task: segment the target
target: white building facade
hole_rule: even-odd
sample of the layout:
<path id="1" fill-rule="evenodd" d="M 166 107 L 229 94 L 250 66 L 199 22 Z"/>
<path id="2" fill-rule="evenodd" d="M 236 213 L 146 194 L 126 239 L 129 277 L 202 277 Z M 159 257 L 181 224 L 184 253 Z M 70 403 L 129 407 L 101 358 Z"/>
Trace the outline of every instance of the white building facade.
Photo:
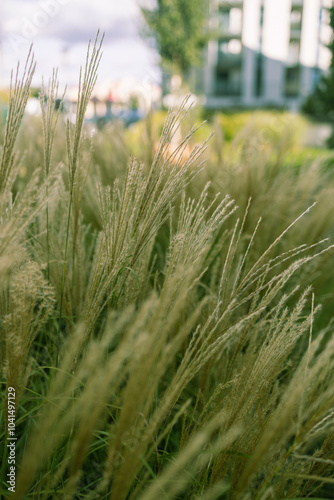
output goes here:
<path id="1" fill-rule="evenodd" d="M 328 70 L 331 59 L 331 54 L 327 46 L 333 34 L 329 25 L 329 10 L 334 0 L 212 0 L 211 5 L 211 30 L 216 35 L 208 44 L 205 67 L 197 90 L 204 90 L 207 107 L 244 106 L 242 107 L 280 106 L 292 109 L 298 109 L 307 96 L 313 91 L 322 73 Z"/>

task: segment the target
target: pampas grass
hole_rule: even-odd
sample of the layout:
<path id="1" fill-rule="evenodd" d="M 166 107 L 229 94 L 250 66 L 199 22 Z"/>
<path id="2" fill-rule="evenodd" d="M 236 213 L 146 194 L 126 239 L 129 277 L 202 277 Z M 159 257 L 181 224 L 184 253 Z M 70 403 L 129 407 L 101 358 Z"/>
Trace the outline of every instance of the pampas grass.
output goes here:
<path id="1" fill-rule="evenodd" d="M 2 412 L 1 444 L 2 448 L 1 495 L 7 496 L 6 388 L 16 389 L 16 485 L 13 499 L 108 498 L 115 500 L 195 499 L 255 500 L 330 497 L 334 474 L 333 407 L 334 340 L 328 312 L 321 309 L 320 298 L 329 300 L 326 279 L 331 278 L 333 258 L 329 194 L 332 188 L 324 173 L 314 169 L 298 176 L 276 165 L 269 183 L 262 155 L 254 149 L 250 158 L 212 154 L 208 142 L 194 148 L 186 160 L 184 154 L 197 132 L 194 126 L 173 152 L 168 146 L 187 116 L 189 105 L 187 97 L 179 110 L 169 112 L 153 162 L 144 165 L 131 156 L 123 165 L 126 139 L 110 138 L 107 129 L 92 140 L 97 151 L 90 147 L 83 116 L 95 81 L 101 46 L 97 38 L 87 60 L 79 91 L 76 125 L 63 124 L 60 113 L 54 109 L 57 95 L 57 73 L 41 93 L 43 140 L 36 148 L 42 168 L 31 173 L 30 180 L 18 186 L 15 179 L 25 157 L 15 156 L 16 139 L 33 69 L 28 59 L 27 76 L 14 84 L 1 158 L 0 301 Z M 287 193 L 305 193 L 283 212 L 286 205 Z M 112 155 L 106 145 L 116 148 L 108 173 L 105 161 Z M 270 227 L 272 212 L 278 209 L 275 228 Z M 321 197 L 326 195 L 327 210 L 322 210 Z M 289 185 L 293 174 L 298 186 Z M 241 176 L 241 164 L 248 172 Z M 142 155 L 151 158 L 153 150 Z"/>

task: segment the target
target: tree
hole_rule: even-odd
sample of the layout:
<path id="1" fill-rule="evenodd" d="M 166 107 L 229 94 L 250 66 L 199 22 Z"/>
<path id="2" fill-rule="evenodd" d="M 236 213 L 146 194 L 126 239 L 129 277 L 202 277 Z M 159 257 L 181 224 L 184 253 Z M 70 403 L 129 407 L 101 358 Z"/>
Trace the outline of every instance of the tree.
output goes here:
<path id="1" fill-rule="evenodd" d="M 147 25 L 145 35 L 153 40 L 161 58 L 161 62 L 173 72 L 178 74 L 184 76 L 189 69 L 199 63 L 202 50 L 207 42 L 208 38 L 207 34 L 208 28 L 208 0 L 156 0 L 156 6 L 153 8 L 141 8 L 142 13 Z"/>
<path id="2" fill-rule="evenodd" d="M 328 45 L 332 55 L 331 62 L 328 74 L 323 76 L 317 86 L 313 94 L 309 96 L 302 109 L 307 113 L 312 115 L 320 119 L 325 119 L 334 122 L 334 37 L 333 35 L 330 42 Z M 330 26 L 334 34 L 334 5 L 329 9 L 330 17 Z"/>

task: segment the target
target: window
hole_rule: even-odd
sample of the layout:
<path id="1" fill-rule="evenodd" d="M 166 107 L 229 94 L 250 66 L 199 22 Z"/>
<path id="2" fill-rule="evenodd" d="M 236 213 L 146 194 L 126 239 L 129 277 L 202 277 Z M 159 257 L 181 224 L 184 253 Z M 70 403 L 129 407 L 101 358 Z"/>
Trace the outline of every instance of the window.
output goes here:
<path id="1" fill-rule="evenodd" d="M 236 68 L 237 69 L 232 69 L 228 70 L 218 66 L 216 74 L 216 95 L 223 96 L 241 96 L 241 70 Z"/>
<path id="2" fill-rule="evenodd" d="M 301 34 L 303 15 L 303 5 L 299 6 L 292 7 L 290 14 L 290 38 L 296 37 L 294 38 L 300 38 Z"/>
<path id="3" fill-rule="evenodd" d="M 291 40 L 289 44 L 288 55 L 287 61 L 289 65 L 297 65 L 299 61 L 300 46 L 300 42 L 297 40 Z"/>
<path id="4" fill-rule="evenodd" d="M 263 91 L 263 56 L 260 52 L 259 54 L 258 52 L 256 61 L 255 80 L 255 85 L 254 94 L 256 97 L 260 97 L 262 95 Z"/>
<path id="5" fill-rule="evenodd" d="M 319 82 L 321 78 L 321 72 L 319 68 L 313 68 L 312 75 L 312 85 L 313 89 L 315 89 Z"/>
<path id="6" fill-rule="evenodd" d="M 224 66 L 234 66 L 242 64 L 241 63 L 242 42 L 238 39 L 225 40 L 227 39 L 218 41 L 218 64 Z"/>
<path id="7" fill-rule="evenodd" d="M 224 33 L 229 34 L 241 34 L 242 28 L 242 10 L 239 8 L 232 8 L 228 9 L 224 8 L 220 8 L 218 14 L 218 20 L 219 30 Z"/>
<path id="8" fill-rule="evenodd" d="M 288 97 L 296 97 L 299 95 L 300 91 L 300 68 L 299 66 L 295 66 L 293 67 L 288 67 L 286 68 L 285 79 L 285 96 Z"/>
<path id="9" fill-rule="evenodd" d="M 260 8 L 260 24 L 261 28 L 263 27 L 264 17 L 264 5 L 262 4 Z"/>
<path id="10" fill-rule="evenodd" d="M 259 39 L 259 49 L 260 53 L 262 51 L 263 35 L 263 31 L 264 13 L 264 6 L 262 1 L 260 8 L 260 22 Z"/>
<path id="11" fill-rule="evenodd" d="M 228 41 L 220 41 L 219 44 L 219 52 L 226 54 L 229 53 L 229 46 Z"/>
<path id="12" fill-rule="evenodd" d="M 230 11 L 228 10 L 224 10 L 220 9 L 218 15 L 219 30 L 225 33 L 226 33 L 229 31 L 230 21 Z"/>
<path id="13" fill-rule="evenodd" d="M 292 9 L 290 17 L 291 28 L 292 27 L 295 29 L 300 29 L 301 27 L 302 18 L 302 14 L 301 10 L 297 9 Z"/>

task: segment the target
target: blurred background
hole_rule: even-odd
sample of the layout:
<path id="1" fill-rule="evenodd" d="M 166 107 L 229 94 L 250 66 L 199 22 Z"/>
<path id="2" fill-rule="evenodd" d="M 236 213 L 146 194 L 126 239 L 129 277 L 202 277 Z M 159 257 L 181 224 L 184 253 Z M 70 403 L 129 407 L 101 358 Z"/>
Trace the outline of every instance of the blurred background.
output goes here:
<path id="1" fill-rule="evenodd" d="M 179 96 L 190 91 L 199 105 L 206 110 L 252 110 L 260 108 L 287 110 L 295 113 L 302 111 L 316 119 L 309 141 L 315 145 L 323 143 L 330 135 L 334 102 L 331 84 L 332 39 L 331 0 L 167 0 L 114 0 L 107 2 L 100 0 L 2 0 L 0 6 L 0 97 L 4 108 L 7 99 L 11 68 L 15 68 L 18 60 L 24 61 L 32 42 L 37 63 L 31 98 L 28 104 L 27 113 L 39 114 L 38 94 L 43 77 L 47 80 L 52 73 L 52 67 L 58 67 L 60 83 L 59 94 L 67 87 L 64 110 L 74 117 L 79 69 L 84 63 L 88 40 L 94 38 L 98 29 L 106 34 L 97 84 L 87 111 L 87 119 L 102 125 L 117 117 L 127 126 L 145 117 L 149 110 L 165 108 L 178 102 Z"/>
<path id="2" fill-rule="evenodd" d="M 105 33 L 103 48 L 103 57 L 99 68 L 98 81 L 93 97 L 96 102 L 92 102 L 87 112 L 87 117 L 93 117 L 94 109 L 100 118 L 108 114 L 108 101 L 120 103 L 124 106 L 135 101 L 134 96 L 141 95 L 141 108 L 147 109 L 151 104 L 151 100 L 156 101 L 160 96 L 161 73 L 159 69 L 157 53 L 150 48 L 140 34 L 141 12 L 136 0 L 127 0 L 106 2 L 102 0 L 92 2 L 87 0 L 1 0 L 0 7 L 0 85 L 3 99 L 9 86 L 11 69 L 15 68 L 19 59 L 23 63 L 32 43 L 37 66 L 33 82 L 34 94 L 28 104 L 27 111 L 31 113 L 38 113 L 39 105 L 36 98 L 43 78 L 47 81 L 51 75 L 53 67 L 57 67 L 60 82 L 59 96 L 67 85 L 66 99 L 68 104 L 76 101 L 79 72 L 79 67 L 85 63 L 88 41 L 95 38 L 98 29 Z"/>

